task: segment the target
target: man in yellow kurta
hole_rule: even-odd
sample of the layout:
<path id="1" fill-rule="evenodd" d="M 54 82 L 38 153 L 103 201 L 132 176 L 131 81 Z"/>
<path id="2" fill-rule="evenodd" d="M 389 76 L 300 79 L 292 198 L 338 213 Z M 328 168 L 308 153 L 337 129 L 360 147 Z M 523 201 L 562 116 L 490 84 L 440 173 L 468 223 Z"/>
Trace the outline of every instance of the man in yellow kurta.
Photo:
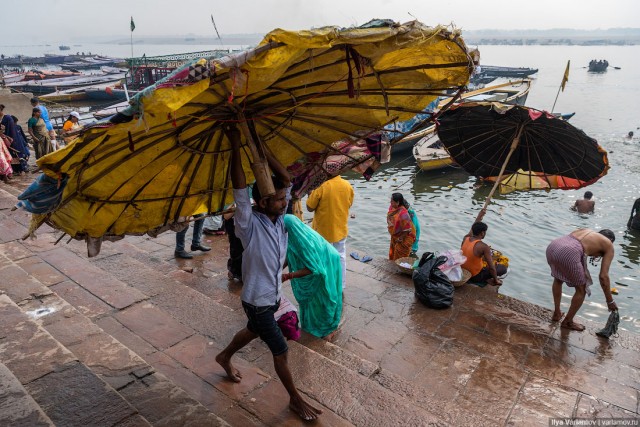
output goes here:
<path id="1" fill-rule="evenodd" d="M 322 236 L 337 249 L 340 254 L 342 269 L 342 286 L 344 290 L 346 276 L 346 240 L 348 233 L 348 226 L 349 210 L 352 205 L 354 196 L 354 191 L 350 183 L 339 176 L 335 176 L 310 193 L 306 203 L 308 212 L 314 212 L 312 224 L 312 228 Z"/>

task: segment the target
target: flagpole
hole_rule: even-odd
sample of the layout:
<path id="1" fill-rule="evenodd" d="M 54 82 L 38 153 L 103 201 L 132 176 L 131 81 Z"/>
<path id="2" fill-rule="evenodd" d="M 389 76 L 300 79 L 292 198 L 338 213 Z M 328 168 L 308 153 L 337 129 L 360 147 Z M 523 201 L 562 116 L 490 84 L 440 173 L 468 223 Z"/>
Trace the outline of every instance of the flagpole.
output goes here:
<path id="1" fill-rule="evenodd" d="M 220 45 L 222 49 L 224 47 L 222 41 L 222 40 L 216 26 L 213 15 L 211 13 L 211 20 L 216 34 Z"/>
<path id="2" fill-rule="evenodd" d="M 558 98 L 561 90 L 563 91 L 566 84 L 568 80 L 568 76 L 570 65 L 570 59 L 567 64 L 563 78 L 558 90 L 557 94 L 552 107 L 551 112 L 553 112 Z"/>
<path id="3" fill-rule="evenodd" d="M 132 17 L 131 15 L 130 28 L 131 34 L 130 38 L 131 52 L 131 65 L 133 68 L 133 57 L 134 59 L 133 50 L 133 32 L 135 28 L 135 25 Z"/>

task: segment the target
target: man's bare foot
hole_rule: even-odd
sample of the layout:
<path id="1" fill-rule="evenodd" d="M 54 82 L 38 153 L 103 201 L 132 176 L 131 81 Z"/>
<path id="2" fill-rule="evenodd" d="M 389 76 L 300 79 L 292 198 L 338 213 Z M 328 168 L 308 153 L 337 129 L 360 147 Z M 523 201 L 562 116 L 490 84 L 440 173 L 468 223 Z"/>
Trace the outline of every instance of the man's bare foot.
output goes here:
<path id="1" fill-rule="evenodd" d="M 561 323 L 561 327 L 564 328 L 579 331 L 583 331 L 585 330 L 585 326 L 572 321 L 566 322 L 568 321 L 565 321 Z"/>
<path id="2" fill-rule="evenodd" d="M 228 359 L 226 359 L 221 353 L 216 356 L 215 360 L 225 371 L 230 379 L 235 382 L 239 383 L 242 378 L 240 371 L 235 368 Z"/>
<path id="3" fill-rule="evenodd" d="M 306 402 L 300 397 L 296 398 L 291 397 L 290 401 L 289 408 L 304 420 L 308 421 L 317 419 L 318 415 L 322 413 L 323 410 L 317 409 Z"/>
<path id="4" fill-rule="evenodd" d="M 555 322 L 561 320 L 564 315 L 564 312 L 559 311 L 555 311 L 553 315 L 551 320 Z"/>

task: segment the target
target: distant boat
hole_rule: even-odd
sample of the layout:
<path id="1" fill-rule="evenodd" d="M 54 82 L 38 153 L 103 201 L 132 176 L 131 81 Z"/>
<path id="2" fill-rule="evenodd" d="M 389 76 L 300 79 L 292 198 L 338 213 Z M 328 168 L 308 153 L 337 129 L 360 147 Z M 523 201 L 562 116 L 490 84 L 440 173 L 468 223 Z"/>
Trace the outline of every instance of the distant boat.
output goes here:
<path id="1" fill-rule="evenodd" d="M 607 60 L 591 60 L 588 67 L 588 71 L 591 72 L 595 72 L 599 73 L 607 71 L 609 64 Z"/>
<path id="2" fill-rule="evenodd" d="M 60 45 L 59 48 L 59 50 L 70 50 L 70 47 L 65 45 Z"/>
<path id="3" fill-rule="evenodd" d="M 518 79 L 526 78 L 533 74 L 537 73 L 539 69 L 520 67 L 490 66 L 489 65 L 479 65 L 470 79 L 470 85 L 478 85 L 487 84 L 499 78 L 520 78 Z"/>

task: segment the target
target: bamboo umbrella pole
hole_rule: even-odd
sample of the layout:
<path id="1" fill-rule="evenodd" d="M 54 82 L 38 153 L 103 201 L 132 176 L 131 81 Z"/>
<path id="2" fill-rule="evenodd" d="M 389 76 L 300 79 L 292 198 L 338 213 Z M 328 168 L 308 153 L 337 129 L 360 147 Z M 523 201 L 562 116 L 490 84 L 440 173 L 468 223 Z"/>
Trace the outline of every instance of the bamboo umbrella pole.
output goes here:
<path id="1" fill-rule="evenodd" d="M 516 136 L 512 142 L 510 149 L 504 162 L 499 173 L 498 177 L 485 201 L 485 202 L 480 212 L 477 216 L 475 222 L 481 221 L 494 193 L 499 185 L 502 179 L 504 172 L 509 161 L 512 155 L 516 149 L 519 144 L 521 135 L 525 126 L 521 125 L 518 131 Z"/>
<path id="2" fill-rule="evenodd" d="M 237 115 L 240 129 L 246 140 L 252 155 L 252 160 L 251 167 L 262 197 L 270 196 L 276 193 L 271 176 L 271 172 L 269 168 L 265 153 L 260 141 L 255 141 L 249 128 L 245 117 L 242 111 L 237 111 Z"/>

